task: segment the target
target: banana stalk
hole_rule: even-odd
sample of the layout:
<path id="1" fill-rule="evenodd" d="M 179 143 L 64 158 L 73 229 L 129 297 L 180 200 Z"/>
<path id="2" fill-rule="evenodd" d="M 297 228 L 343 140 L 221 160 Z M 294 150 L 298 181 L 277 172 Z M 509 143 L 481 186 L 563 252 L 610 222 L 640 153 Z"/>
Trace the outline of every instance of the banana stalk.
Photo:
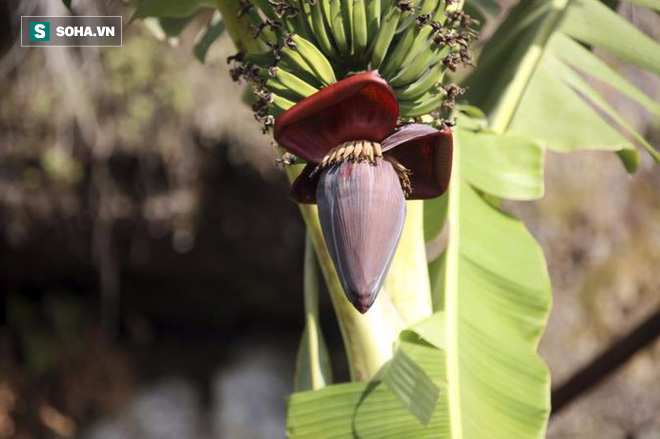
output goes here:
<path id="1" fill-rule="evenodd" d="M 237 17 L 241 8 L 239 0 L 217 0 L 217 7 L 221 14 L 227 31 L 239 51 L 248 53 L 255 52 L 261 52 L 264 47 L 260 41 L 254 38 L 252 30 L 247 22 Z"/>

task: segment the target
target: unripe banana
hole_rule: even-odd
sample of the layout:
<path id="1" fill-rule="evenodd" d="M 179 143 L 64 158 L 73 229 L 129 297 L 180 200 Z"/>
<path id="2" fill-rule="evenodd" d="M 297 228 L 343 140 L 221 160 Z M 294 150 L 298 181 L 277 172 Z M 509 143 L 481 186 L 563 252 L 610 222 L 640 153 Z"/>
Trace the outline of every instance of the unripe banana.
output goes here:
<path id="1" fill-rule="evenodd" d="M 379 69 L 384 78 L 389 78 L 401 67 L 402 62 L 412 45 L 420 28 L 415 25 L 406 30 L 396 44 L 393 49 L 386 58 L 380 69 Z"/>
<path id="2" fill-rule="evenodd" d="M 342 0 L 342 16 L 344 23 L 344 27 L 346 31 L 346 37 L 349 44 L 349 54 L 355 54 L 355 49 L 354 22 L 353 12 L 354 6 L 354 0 Z"/>
<path id="3" fill-rule="evenodd" d="M 413 60 L 422 51 L 430 46 L 433 42 L 432 38 L 433 30 L 431 26 L 427 25 L 421 27 L 417 33 L 409 50 L 405 55 L 401 63 L 401 67 L 405 66 Z"/>
<path id="4" fill-rule="evenodd" d="M 419 15 L 429 14 L 436 10 L 437 7 L 440 6 L 444 12 L 445 4 L 445 0 L 422 0 L 420 6 Z"/>
<path id="5" fill-rule="evenodd" d="M 299 8 L 301 12 L 299 15 L 301 16 L 301 20 L 306 28 L 308 35 L 314 36 L 314 29 L 312 17 L 312 8 L 308 0 L 298 0 Z M 303 34 L 297 34 L 304 36 L 307 40 L 312 42 L 316 42 L 316 38 L 311 39 Z"/>
<path id="6" fill-rule="evenodd" d="M 286 15 L 278 18 L 278 20 L 282 21 L 284 25 L 284 29 L 289 33 L 293 33 L 302 35 L 305 38 L 311 41 L 316 41 L 312 33 L 302 8 L 302 4 L 297 0 L 284 0 L 288 6 L 296 10 L 295 16 L 290 16 Z M 266 0 L 270 5 L 270 0 Z"/>
<path id="7" fill-rule="evenodd" d="M 368 32 L 366 11 L 365 0 L 353 0 L 353 18 L 354 54 L 360 56 L 365 52 L 368 41 Z"/>
<path id="8" fill-rule="evenodd" d="M 399 34 L 406 30 L 415 23 L 416 13 L 413 13 L 400 20 L 396 33 Z M 410 11 L 418 12 L 419 0 L 411 0 L 410 3 Z"/>
<path id="9" fill-rule="evenodd" d="M 276 94 L 289 100 L 293 102 L 296 102 L 302 99 L 303 97 L 299 95 L 283 84 L 275 78 L 269 78 L 265 84 L 265 88 L 266 88 L 268 92 Z"/>
<path id="10" fill-rule="evenodd" d="M 397 7 L 392 7 L 383 19 L 377 34 L 375 37 L 373 44 L 371 60 L 371 69 L 378 69 L 382 63 L 387 53 L 395 33 L 398 22 L 403 12 Z"/>
<path id="11" fill-rule="evenodd" d="M 262 68 L 266 68 L 266 69 L 275 65 L 276 61 L 275 55 L 271 52 L 266 52 L 264 53 L 246 53 L 243 58 L 245 61 Z"/>
<path id="12" fill-rule="evenodd" d="M 326 1 L 330 1 L 330 16 L 327 17 L 334 40 L 339 53 L 343 55 L 348 55 L 350 50 L 349 43 L 344 23 L 341 5 L 341 0 L 323 0 Z"/>
<path id="13" fill-rule="evenodd" d="M 325 55 L 333 57 L 337 55 L 337 52 L 333 45 L 329 30 L 326 26 L 323 14 L 322 5 L 322 0 L 318 0 L 311 6 L 312 20 L 312 24 L 315 36 L 319 44 L 319 47 Z"/>
<path id="14" fill-rule="evenodd" d="M 328 85 L 337 81 L 332 66 L 329 61 L 321 51 L 313 44 L 299 35 L 292 35 L 291 39 L 295 45 L 295 49 L 307 63 L 315 73 L 317 77 L 323 84 Z"/>
<path id="15" fill-rule="evenodd" d="M 450 50 L 446 47 L 439 48 L 436 44 L 435 47 L 430 47 L 424 50 L 415 57 L 412 61 L 407 64 L 404 64 L 399 72 L 394 76 L 388 79 L 388 81 L 392 87 L 401 87 L 407 84 L 414 82 L 422 76 L 428 67 L 430 65 L 434 63 L 434 61 L 440 62 L 443 55 Z"/>
<path id="16" fill-rule="evenodd" d="M 438 61 L 433 66 L 429 67 L 417 81 L 400 88 L 395 89 L 398 101 L 415 101 L 427 92 L 438 83 L 441 82 L 444 75 L 445 68 L 442 62 Z"/>
<path id="17" fill-rule="evenodd" d="M 283 85 L 292 91 L 296 95 L 302 98 L 309 96 L 317 92 L 317 88 L 301 79 L 301 78 L 281 68 L 275 68 L 270 70 L 275 78 Z"/>
<path id="18" fill-rule="evenodd" d="M 270 92 L 296 103 L 303 99 L 307 96 L 300 92 L 292 89 L 284 84 L 276 78 L 270 78 L 265 84 L 266 89 Z"/>
<path id="19" fill-rule="evenodd" d="M 295 102 L 292 101 L 274 93 L 271 93 L 271 103 L 270 101 L 271 106 L 270 111 L 272 115 L 276 117 L 280 115 L 295 105 Z"/>
<path id="20" fill-rule="evenodd" d="M 366 9 L 368 34 L 368 39 L 370 43 L 374 40 L 377 34 L 380 27 L 381 19 L 381 0 L 364 0 L 367 1 Z"/>
<path id="21" fill-rule="evenodd" d="M 407 101 L 399 102 L 400 116 L 403 117 L 414 117 L 423 115 L 431 112 L 437 110 L 445 99 L 445 93 L 442 91 L 436 91 L 426 93 L 415 101 Z"/>
<path id="22" fill-rule="evenodd" d="M 320 88 L 322 84 L 315 72 L 308 63 L 294 48 L 285 47 L 280 50 L 281 59 L 278 64 L 278 66 L 298 76 L 306 82 Z"/>

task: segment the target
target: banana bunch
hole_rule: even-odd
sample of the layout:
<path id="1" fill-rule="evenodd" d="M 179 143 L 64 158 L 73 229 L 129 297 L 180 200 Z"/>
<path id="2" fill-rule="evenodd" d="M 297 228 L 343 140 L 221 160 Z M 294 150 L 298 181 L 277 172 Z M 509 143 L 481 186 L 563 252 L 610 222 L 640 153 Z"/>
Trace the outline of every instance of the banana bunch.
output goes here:
<path id="1" fill-rule="evenodd" d="M 253 106 L 257 120 L 262 122 L 266 131 L 274 122 L 274 118 L 319 89 L 360 71 L 377 69 L 396 92 L 402 118 L 413 118 L 428 114 L 436 115 L 449 110 L 460 91 L 457 87 L 443 84 L 447 70 L 454 71 L 459 65 L 471 63 L 468 44 L 475 35 L 470 28 L 475 22 L 461 10 L 455 0 L 241 0 L 238 16 L 249 24 L 254 31 L 254 37 L 262 40 L 263 52 L 239 54 L 229 59 L 234 64 L 231 73 L 235 79 L 245 79 L 252 83 L 257 102 Z"/>

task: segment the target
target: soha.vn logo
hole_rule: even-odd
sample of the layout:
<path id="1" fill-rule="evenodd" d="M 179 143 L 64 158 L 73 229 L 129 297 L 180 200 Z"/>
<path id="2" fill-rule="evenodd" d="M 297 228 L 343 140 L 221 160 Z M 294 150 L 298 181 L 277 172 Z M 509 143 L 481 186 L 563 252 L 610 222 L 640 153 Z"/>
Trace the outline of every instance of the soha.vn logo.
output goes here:
<path id="1" fill-rule="evenodd" d="M 50 22 L 30 22 L 30 41 L 50 41 Z"/>

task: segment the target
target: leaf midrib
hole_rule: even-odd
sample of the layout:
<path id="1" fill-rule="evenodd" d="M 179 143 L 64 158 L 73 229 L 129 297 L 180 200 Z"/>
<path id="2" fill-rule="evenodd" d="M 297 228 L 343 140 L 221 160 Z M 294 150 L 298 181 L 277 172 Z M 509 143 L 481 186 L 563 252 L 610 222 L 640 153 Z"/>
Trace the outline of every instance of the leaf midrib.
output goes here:
<path id="1" fill-rule="evenodd" d="M 503 98 L 498 105 L 490 124 L 492 129 L 499 134 L 503 134 L 508 128 L 527 88 L 540 64 L 550 39 L 559 26 L 566 10 L 570 6 L 571 0 L 553 0 L 551 9 L 541 23 L 530 47 L 521 61 L 514 77 L 507 86 L 503 94 Z"/>

